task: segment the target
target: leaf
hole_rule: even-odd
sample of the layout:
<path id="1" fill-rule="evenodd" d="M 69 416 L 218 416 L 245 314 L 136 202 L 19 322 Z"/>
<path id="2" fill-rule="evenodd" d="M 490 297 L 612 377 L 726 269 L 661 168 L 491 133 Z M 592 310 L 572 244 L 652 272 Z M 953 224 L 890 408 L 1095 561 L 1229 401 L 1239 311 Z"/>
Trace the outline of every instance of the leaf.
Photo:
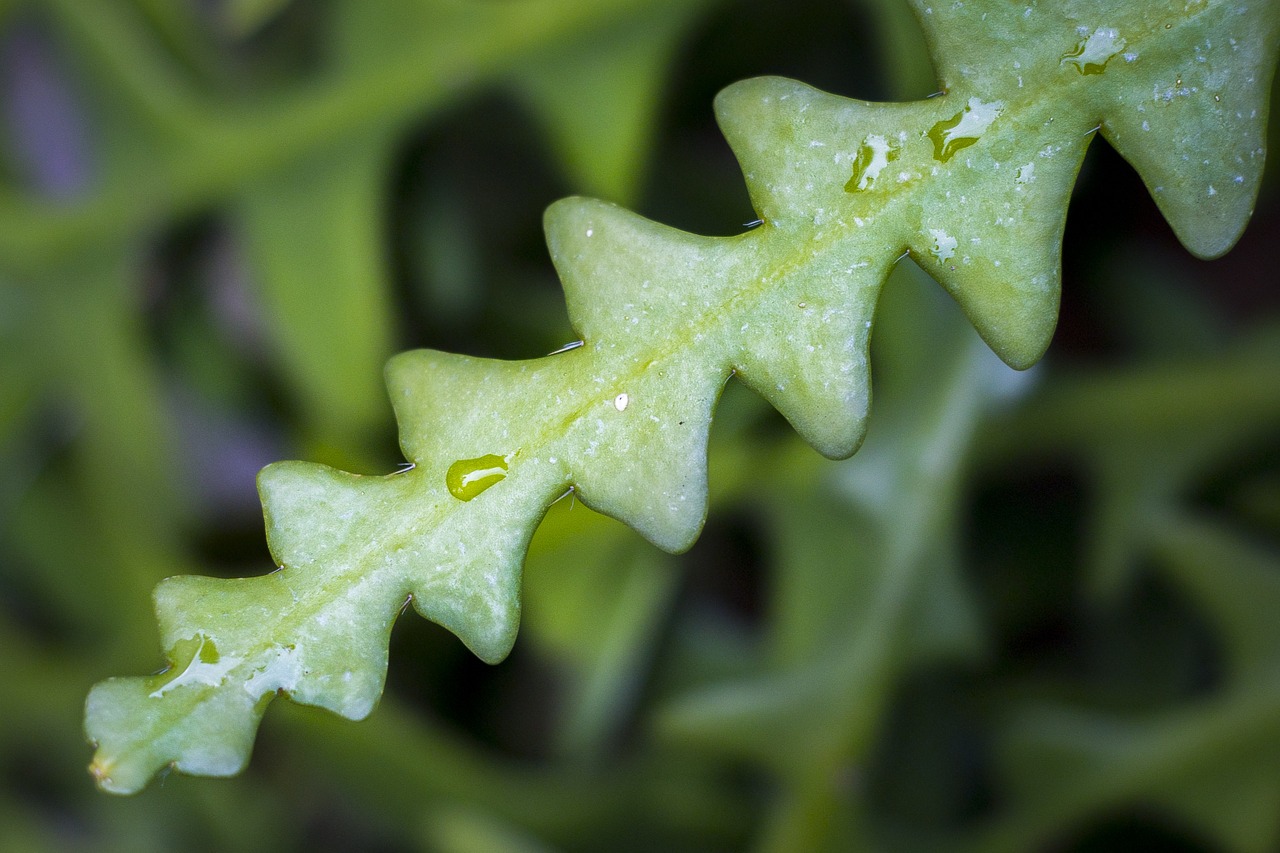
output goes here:
<path id="1" fill-rule="evenodd" d="M 130 23 L 131 16 L 58 0 L 59 23 L 85 45 L 89 63 L 86 88 L 114 107 L 123 101 L 129 107 L 105 111 L 109 130 L 140 108 L 148 122 L 129 121 L 111 154 L 122 162 L 109 180 L 73 208 L 55 207 L 0 186 L 0 255 L 6 267 L 33 271 L 79 247 L 123 239 L 211 206 L 281 166 L 333 146 L 336 140 L 377 130 L 400 130 L 445 105 L 462 89 L 501 78 L 522 61 L 574 39 L 587 39 L 637 8 L 652 8 L 652 0 L 604 0 L 586 5 L 575 0 L 510 0 L 498 4 L 449 0 L 341 3 L 334 16 L 342 31 L 330 46 L 335 67 L 295 93 L 191 101 L 187 86 Z M 674 8 L 685 0 L 666 0 Z"/>
<path id="2" fill-rule="evenodd" d="M 377 383 L 382 367 L 392 350 L 389 285 L 382 241 L 383 182 L 388 158 L 386 142 L 380 137 L 331 152 L 257 184 L 239 201 L 239 221 L 248 256 L 255 269 L 254 283 L 290 388 L 296 389 L 313 442 L 329 454 L 356 445 L 384 420 L 385 403 Z"/>
<path id="3" fill-rule="evenodd" d="M 1071 88 L 1073 105 L 1081 118 L 1099 120 L 1103 136 L 1136 168 L 1186 248 L 1203 258 L 1221 255 L 1237 240 L 1252 211 L 1261 176 L 1270 81 L 1275 69 L 1275 45 L 1280 29 L 1275 10 L 1266 3 L 1159 2 L 1139 4 L 1077 2 L 1056 11 L 1012 4 L 927 4 L 925 0 L 913 0 L 926 19 L 937 19 L 937 25 L 929 28 L 944 88 L 1040 90 L 1048 77 L 1076 73 L 1085 84 Z M 983 61 L 987 56 L 1002 56 L 1003 62 Z"/>
<path id="4" fill-rule="evenodd" d="M 933 350 L 907 361 L 891 342 L 880 347 L 893 367 L 903 371 L 889 387 L 900 391 L 884 400 L 865 448 L 853 459 L 817 472 L 814 459 L 790 476 L 793 481 L 769 485 L 777 527 L 778 566 L 767 656 L 751 677 L 706 686 L 674 696 L 661 710 L 657 725 L 664 739 L 759 762 L 780 775 L 783 794 L 770 815 L 771 849 L 821 849 L 832 844 L 843 777 L 864 765 L 891 697 L 909 672 L 939 661 L 969 658 L 980 648 L 970 599 L 957 572 L 956 536 L 960 476 L 981 414 L 996 405 L 1007 368 L 987 352 L 954 311 L 949 315 L 929 300 L 908 267 L 890 279 L 883 319 L 888 328 L 899 331 L 907 317 L 924 327 Z"/>
<path id="5" fill-rule="evenodd" d="M 1062 829 L 1117 805 L 1154 807 L 1211 834 L 1229 850 L 1251 853 L 1273 849 L 1280 827 L 1274 807 L 1280 792 L 1275 776 L 1277 730 L 1274 694 L 1241 702 L 1220 702 L 1169 713 L 1140 722 L 1057 708 L 1027 708 L 1008 724 L 1003 761 L 1017 798 L 1015 815 L 982 837 L 975 849 L 1022 851 Z"/>
<path id="6" fill-rule="evenodd" d="M 614 30 L 576 46 L 576 50 L 547 54 L 519 69 L 512 83 L 540 115 L 559 155 L 575 185 L 588 192 L 619 202 L 633 201 L 639 188 L 643 164 L 639 159 L 647 154 L 665 70 L 669 68 L 676 48 L 690 21 L 703 10 L 704 3 L 688 3 L 675 14 L 661 8 L 644 18 L 619 24 Z"/>
<path id="7" fill-rule="evenodd" d="M 560 752 L 582 758 L 600 753 L 632 711 L 664 617 L 672 601 L 679 577 L 670 559 L 653 550 L 628 529 L 570 500 L 562 500 L 547 513 L 532 543 L 524 569 L 524 631 L 533 646 L 549 656 L 564 674 L 563 725 L 558 738 Z"/>
<path id="8" fill-rule="evenodd" d="M 1115 603 L 1132 582 L 1143 550 L 1146 524 L 1173 510 L 1198 479 L 1237 451 L 1242 444 L 1280 420 L 1280 391 L 1270 379 L 1280 367 L 1280 348 L 1264 337 L 1246 340 L 1221 354 L 1192 360 L 1182 358 L 1102 375 L 1096 371 L 1062 378 L 1029 401 L 996 436 L 989 434 L 985 443 L 992 454 L 1010 436 L 1034 437 L 1034 453 L 1065 452 L 1079 458 L 1095 480 L 1097 493 L 1089 533 L 1089 591 L 1096 601 Z M 1018 455 L 1021 448 L 1004 448 Z"/>
<path id="9" fill-rule="evenodd" d="M 1054 324 L 1059 286 L 1059 249 L 1067 196 L 1094 127 L 1116 134 L 1151 180 L 1179 179 L 1152 187 L 1179 230 L 1200 226 L 1193 200 L 1225 224 L 1189 245 L 1205 255 L 1224 249 L 1248 217 L 1262 166 L 1256 151 L 1265 115 L 1246 108 L 1264 94 L 1274 64 L 1277 15 L 1272 4 L 1204 3 L 1186 9 L 1083 2 L 1039 9 L 994 2 L 921 10 L 947 92 L 910 105 L 849 101 L 779 77 L 736 83 L 716 98 L 717 116 L 740 162 L 763 226 L 737 237 L 709 238 L 679 232 L 602 202 L 573 198 L 553 205 L 546 216 L 547 240 L 582 347 L 539 359 L 506 363 L 420 350 L 395 357 L 388 368 L 388 383 L 409 472 L 366 478 L 300 462 L 272 465 L 259 477 L 269 541 L 280 571 L 255 580 L 169 579 L 156 592 L 157 611 L 171 668 L 157 677 L 107 680 L 89 695 L 86 728 L 98 747 L 92 771 L 106 790 L 133 792 L 166 763 L 188 772 L 226 776 L 242 767 L 264 706 L 278 693 L 358 720 L 372 710 L 383 684 L 390 626 L 405 602 L 454 632 L 485 661 L 499 661 L 511 648 L 519 618 L 519 573 L 525 549 L 547 505 L 568 491 L 670 552 L 689 548 L 703 525 L 708 491 L 706 449 L 712 412 L 725 380 L 733 374 L 775 406 L 816 450 L 832 459 L 849 456 L 862 440 L 869 403 L 867 347 L 880 284 L 905 249 L 956 298 L 980 333 L 1009 364 L 1025 368 L 1044 351 Z M 1198 45 L 1207 69 L 1190 72 L 1196 105 L 1161 115 L 1160 129 L 1177 137 L 1132 143 L 1125 134 L 1135 109 L 1188 61 L 1183 52 Z M 825 782 L 781 821 L 792 826 L 829 793 Z M 1204 104 L 1221 90 L 1242 114 Z M 973 404 L 948 396 L 942 417 Z M 1225 169 L 1243 178 L 1219 187 Z M 897 605 L 874 611 L 897 620 Z"/>
<path id="10" fill-rule="evenodd" d="M 1276 808 L 1280 792 L 1274 769 L 1280 754 L 1280 672 L 1276 665 L 1280 642 L 1275 613 L 1280 604 L 1280 562 L 1274 553 L 1250 543 L 1221 526 L 1201 518 L 1167 514 L 1142 522 L 1138 539 L 1183 590 L 1202 606 L 1224 639 L 1228 674 L 1226 685 L 1213 695 L 1174 708 L 1140 716 L 1119 717 L 1101 712 L 1027 703 L 1003 722 L 1002 754 L 1004 770 L 1015 799 L 1013 811 L 988 831 L 979 847 L 985 850 L 1022 850 L 1057 831 L 1121 803 L 1150 805 L 1204 830 L 1230 850 L 1251 853 L 1274 849 L 1280 830 Z"/>
<path id="11" fill-rule="evenodd" d="M 261 28 L 285 10 L 292 0 L 227 0 L 220 10 L 220 24 L 235 38 L 245 38 Z"/>
<path id="12" fill-rule="evenodd" d="M 423 835 L 427 840 L 431 849 L 447 853 L 463 853 L 467 851 L 484 850 L 496 853 L 550 853 L 552 848 L 493 817 L 473 808 L 457 807 L 434 809 L 424 821 Z"/>

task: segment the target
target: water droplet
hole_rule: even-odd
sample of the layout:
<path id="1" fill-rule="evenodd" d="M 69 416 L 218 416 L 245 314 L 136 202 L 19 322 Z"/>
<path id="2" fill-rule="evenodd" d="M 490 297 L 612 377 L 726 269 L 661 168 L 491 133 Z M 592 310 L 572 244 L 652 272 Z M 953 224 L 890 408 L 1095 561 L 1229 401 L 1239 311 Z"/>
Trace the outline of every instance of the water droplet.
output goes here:
<path id="1" fill-rule="evenodd" d="M 231 669 L 242 661 L 238 658 L 222 658 L 213 639 L 202 633 L 198 633 L 192 637 L 177 641 L 167 655 L 169 664 L 165 670 L 147 679 L 146 685 L 152 698 L 159 698 L 172 689 L 189 684 L 201 684 L 209 686 L 217 686 Z"/>
<path id="2" fill-rule="evenodd" d="M 852 193 L 872 189 L 881 171 L 891 162 L 898 158 L 899 149 L 886 140 L 884 136 L 873 134 L 867 136 L 858 150 L 852 165 L 852 176 L 844 186 L 845 191 Z"/>
<path id="3" fill-rule="evenodd" d="M 1102 74 L 1107 63 L 1124 49 L 1127 43 L 1114 28 L 1098 27 L 1087 38 L 1079 42 L 1073 50 L 1063 55 L 1060 64 L 1073 64 L 1081 75 Z"/>
<path id="4" fill-rule="evenodd" d="M 507 477 L 508 463 L 506 457 L 490 454 L 480 457 L 455 461 L 448 470 L 446 476 L 446 484 L 451 494 L 456 498 L 468 502 Z"/>
<path id="5" fill-rule="evenodd" d="M 935 159 L 944 162 L 949 161 L 955 153 L 976 143 L 984 132 L 988 129 L 1003 110 L 1003 102 L 998 101 L 987 103 L 975 97 L 969 99 L 964 109 L 949 119 L 942 120 L 935 124 L 927 134 L 935 146 Z"/>

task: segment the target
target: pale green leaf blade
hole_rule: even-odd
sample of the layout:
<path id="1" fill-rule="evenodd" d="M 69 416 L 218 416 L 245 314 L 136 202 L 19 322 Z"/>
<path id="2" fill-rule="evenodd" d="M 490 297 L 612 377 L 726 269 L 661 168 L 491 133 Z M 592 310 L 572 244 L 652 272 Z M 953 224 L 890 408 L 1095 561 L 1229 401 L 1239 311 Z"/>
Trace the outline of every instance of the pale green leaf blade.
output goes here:
<path id="1" fill-rule="evenodd" d="M 1262 174 L 1270 88 L 1280 37 L 1280 9 L 1266 0 L 1243 3 L 1224 0 L 1166 1 L 1126 4 L 1087 0 L 1049 6 L 1034 4 L 933 3 L 929 0 L 913 0 L 939 63 L 943 89 L 1010 92 L 1025 100 L 1050 87 L 1069 94 L 1078 114 L 1101 126 L 1104 135 L 1137 169 L 1178 236 L 1191 251 L 1203 257 L 1217 257 L 1233 245 L 1250 217 Z"/>
<path id="2" fill-rule="evenodd" d="M 360 477 L 301 462 L 271 466 L 260 479 L 271 547 L 281 571 L 242 581 L 174 580 L 161 586 L 156 603 L 172 668 L 156 678 L 106 681 L 90 697 L 87 728 L 100 747 L 95 767 L 105 787 L 134 791 L 164 763 L 211 774 L 242 766 L 264 702 L 279 693 L 356 718 L 372 709 L 385 673 L 387 631 L 404 603 L 456 633 L 481 658 L 495 662 L 509 651 L 518 625 L 520 568 L 531 535 L 548 504 L 571 491 L 670 551 L 689 548 L 704 522 L 708 492 L 706 449 L 713 410 L 726 377 L 736 375 L 780 410 L 814 447 L 831 458 L 850 455 L 860 442 L 869 403 L 867 352 L 877 295 L 895 260 L 908 251 L 956 297 L 982 335 L 1008 363 L 1023 367 L 1040 355 L 1052 330 L 1058 294 L 1058 255 L 1066 197 L 1090 136 L 1113 91 L 1094 76 L 1146 85 L 1171 71 L 1159 51 L 1093 75 L 1093 54 L 1117 39 L 1078 22 L 1099 3 L 1034 8 L 1023 26 L 1009 5 L 954 4 L 936 15 L 952 28 L 933 37 L 949 91 L 935 99 L 900 106 L 851 101 L 771 77 L 731 86 L 716 105 L 764 223 L 743 236 L 714 239 L 685 234 L 604 203 L 573 199 L 553 206 L 547 217 L 548 241 L 582 345 L 538 360 L 502 362 L 418 350 L 395 358 L 387 372 L 409 470 L 389 477 Z M 932 431 L 928 452 L 897 469 L 910 517 L 886 545 L 887 582 L 870 620 L 849 630 L 840 685 L 803 686 L 785 676 L 725 687 L 727 716 L 765 731 L 771 716 L 748 708 L 779 686 L 801 702 L 836 688 L 836 744 L 864 745 L 898 653 L 895 639 L 910 614 L 916 565 L 937 551 L 912 537 L 948 512 L 936 481 L 953 475 L 989 384 L 973 347 L 966 347 L 922 419 Z M 1124 12 L 1159 40 L 1158 14 L 1144 8 Z M 825 777 L 802 796 L 815 809 L 835 795 Z M 1057 51 L 1068 34 L 1085 42 L 1070 58 Z M 1024 54 L 1034 61 L 1023 76 L 1006 60 Z M 1205 12 L 1186 26 L 1210 26 L 1214 17 Z"/>
<path id="3" fill-rule="evenodd" d="M 1105 93 L 1102 134 L 1139 172 L 1160 209 L 1186 248 L 1202 258 L 1219 257 L 1235 244 L 1251 216 L 1263 175 L 1270 94 L 1280 36 L 1280 11 L 1273 2 L 1188 4 L 1181 16 L 1165 21 L 1172 24 L 1164 38 L 1136 39 L 1125 55 L 1134 54 L 1134 72 L 1147 62 L 1160 69 L 1129 81 L 1118 76 Z"/>
<path id="4" fill-rule="evenodd" d="M 765 222 L 813 246 L 831 242 L 843 246 L 844 269 L 830 269 L 826 278 L 851 277 L 868 270 L 880 281 L 891 263 L 906 250 L 960 302 L 984 338 L 1008 363 L 1025 368 L 1041 355 L 1054 328 L 1060 281 L 1060 248 L 1066 201 L 1088 141 L 1089 119 L 1080 116 L 1051 125 L 1052 109 L 1042 103 L 1008 104 L 994 97 L 960 93 L 913 104 L 874 104 L 835 97 L 790 80 L 763 78 L 733 85 L 716 99 L 719 121 L 741 163 L 758 212 Z M 773 155 L 781 146 L 790 152 L 784 160 Z"/>

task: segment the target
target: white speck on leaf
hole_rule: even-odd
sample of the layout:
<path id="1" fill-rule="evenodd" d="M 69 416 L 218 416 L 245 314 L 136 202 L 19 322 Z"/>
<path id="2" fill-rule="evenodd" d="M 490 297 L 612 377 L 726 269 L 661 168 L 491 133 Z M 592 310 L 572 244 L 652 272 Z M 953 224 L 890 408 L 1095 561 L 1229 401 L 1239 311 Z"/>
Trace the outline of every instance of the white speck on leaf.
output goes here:
<path id="1" fill-rule="evenodd" d="M 953 257 L 958 244 L 956 238 L 950 235 L 944 229 L 928 229 L 934 244 L 930 251 L 941 263 Z"/>

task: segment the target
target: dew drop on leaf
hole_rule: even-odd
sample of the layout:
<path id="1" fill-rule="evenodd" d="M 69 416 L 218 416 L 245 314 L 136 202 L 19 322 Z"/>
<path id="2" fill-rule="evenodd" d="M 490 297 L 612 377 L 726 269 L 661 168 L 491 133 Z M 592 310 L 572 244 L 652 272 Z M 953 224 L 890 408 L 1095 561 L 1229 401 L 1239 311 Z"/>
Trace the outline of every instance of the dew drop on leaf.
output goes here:
<path id="1" fill-rule="evenodd" d="M 892 161 L 898 158 L 898 149 L 894 146 L 882 135 L 873 134 L 867 136 L 858 150 L 852 165 L 852 176 L 844 187 L 845 191 L 852 193 L 872 189 L 882 170 Z"/>
<path id="2" fill-rule="evenodd" d="M 170 664 L 166 669 L 148 679 L 146 685 L 152 698 L 159 698 L 172 689 L 188 684 L 218 685 L 228 671 L 239 663 L 239 659 L 222 660 L 214 640 L 201 632 L 194 636 L 175 643 L 168 656 Z"/>
<path id="3" fill-rule="evenodd" d="M 1073 50 L 1062 57 L 1060 64 L 1073 64 L 1081 75 L 1095 75 L 1103 73 L 1108 62 L 1125 48 L 1127 41 L 1113 28 L 1098 27 L 1085 39 L 1081 40 Z"/>
<path id="4" fill-rule="evenodd" d="M 507 477 L 508 465 L 505 457 L 493 454 L 489 454 L 475 458 L 455 461 L 448 470 L 446 476 L 446 484 L 451 494 L 456 498 L 468 502 Z"/>
<path id="5" fill-rule="evenodd" d="M 941 162 L 948 162 L 958 151 L 977 143 L 982 134 L 988 129 L 1003 110 L 1004 105 L 1001 101 L 985 102 L 974 96 L 968 102 L 964 109 L 950 118 L 937 122 L 927 134 L 934 143 L 935 149 L 934 158 Z"/>

